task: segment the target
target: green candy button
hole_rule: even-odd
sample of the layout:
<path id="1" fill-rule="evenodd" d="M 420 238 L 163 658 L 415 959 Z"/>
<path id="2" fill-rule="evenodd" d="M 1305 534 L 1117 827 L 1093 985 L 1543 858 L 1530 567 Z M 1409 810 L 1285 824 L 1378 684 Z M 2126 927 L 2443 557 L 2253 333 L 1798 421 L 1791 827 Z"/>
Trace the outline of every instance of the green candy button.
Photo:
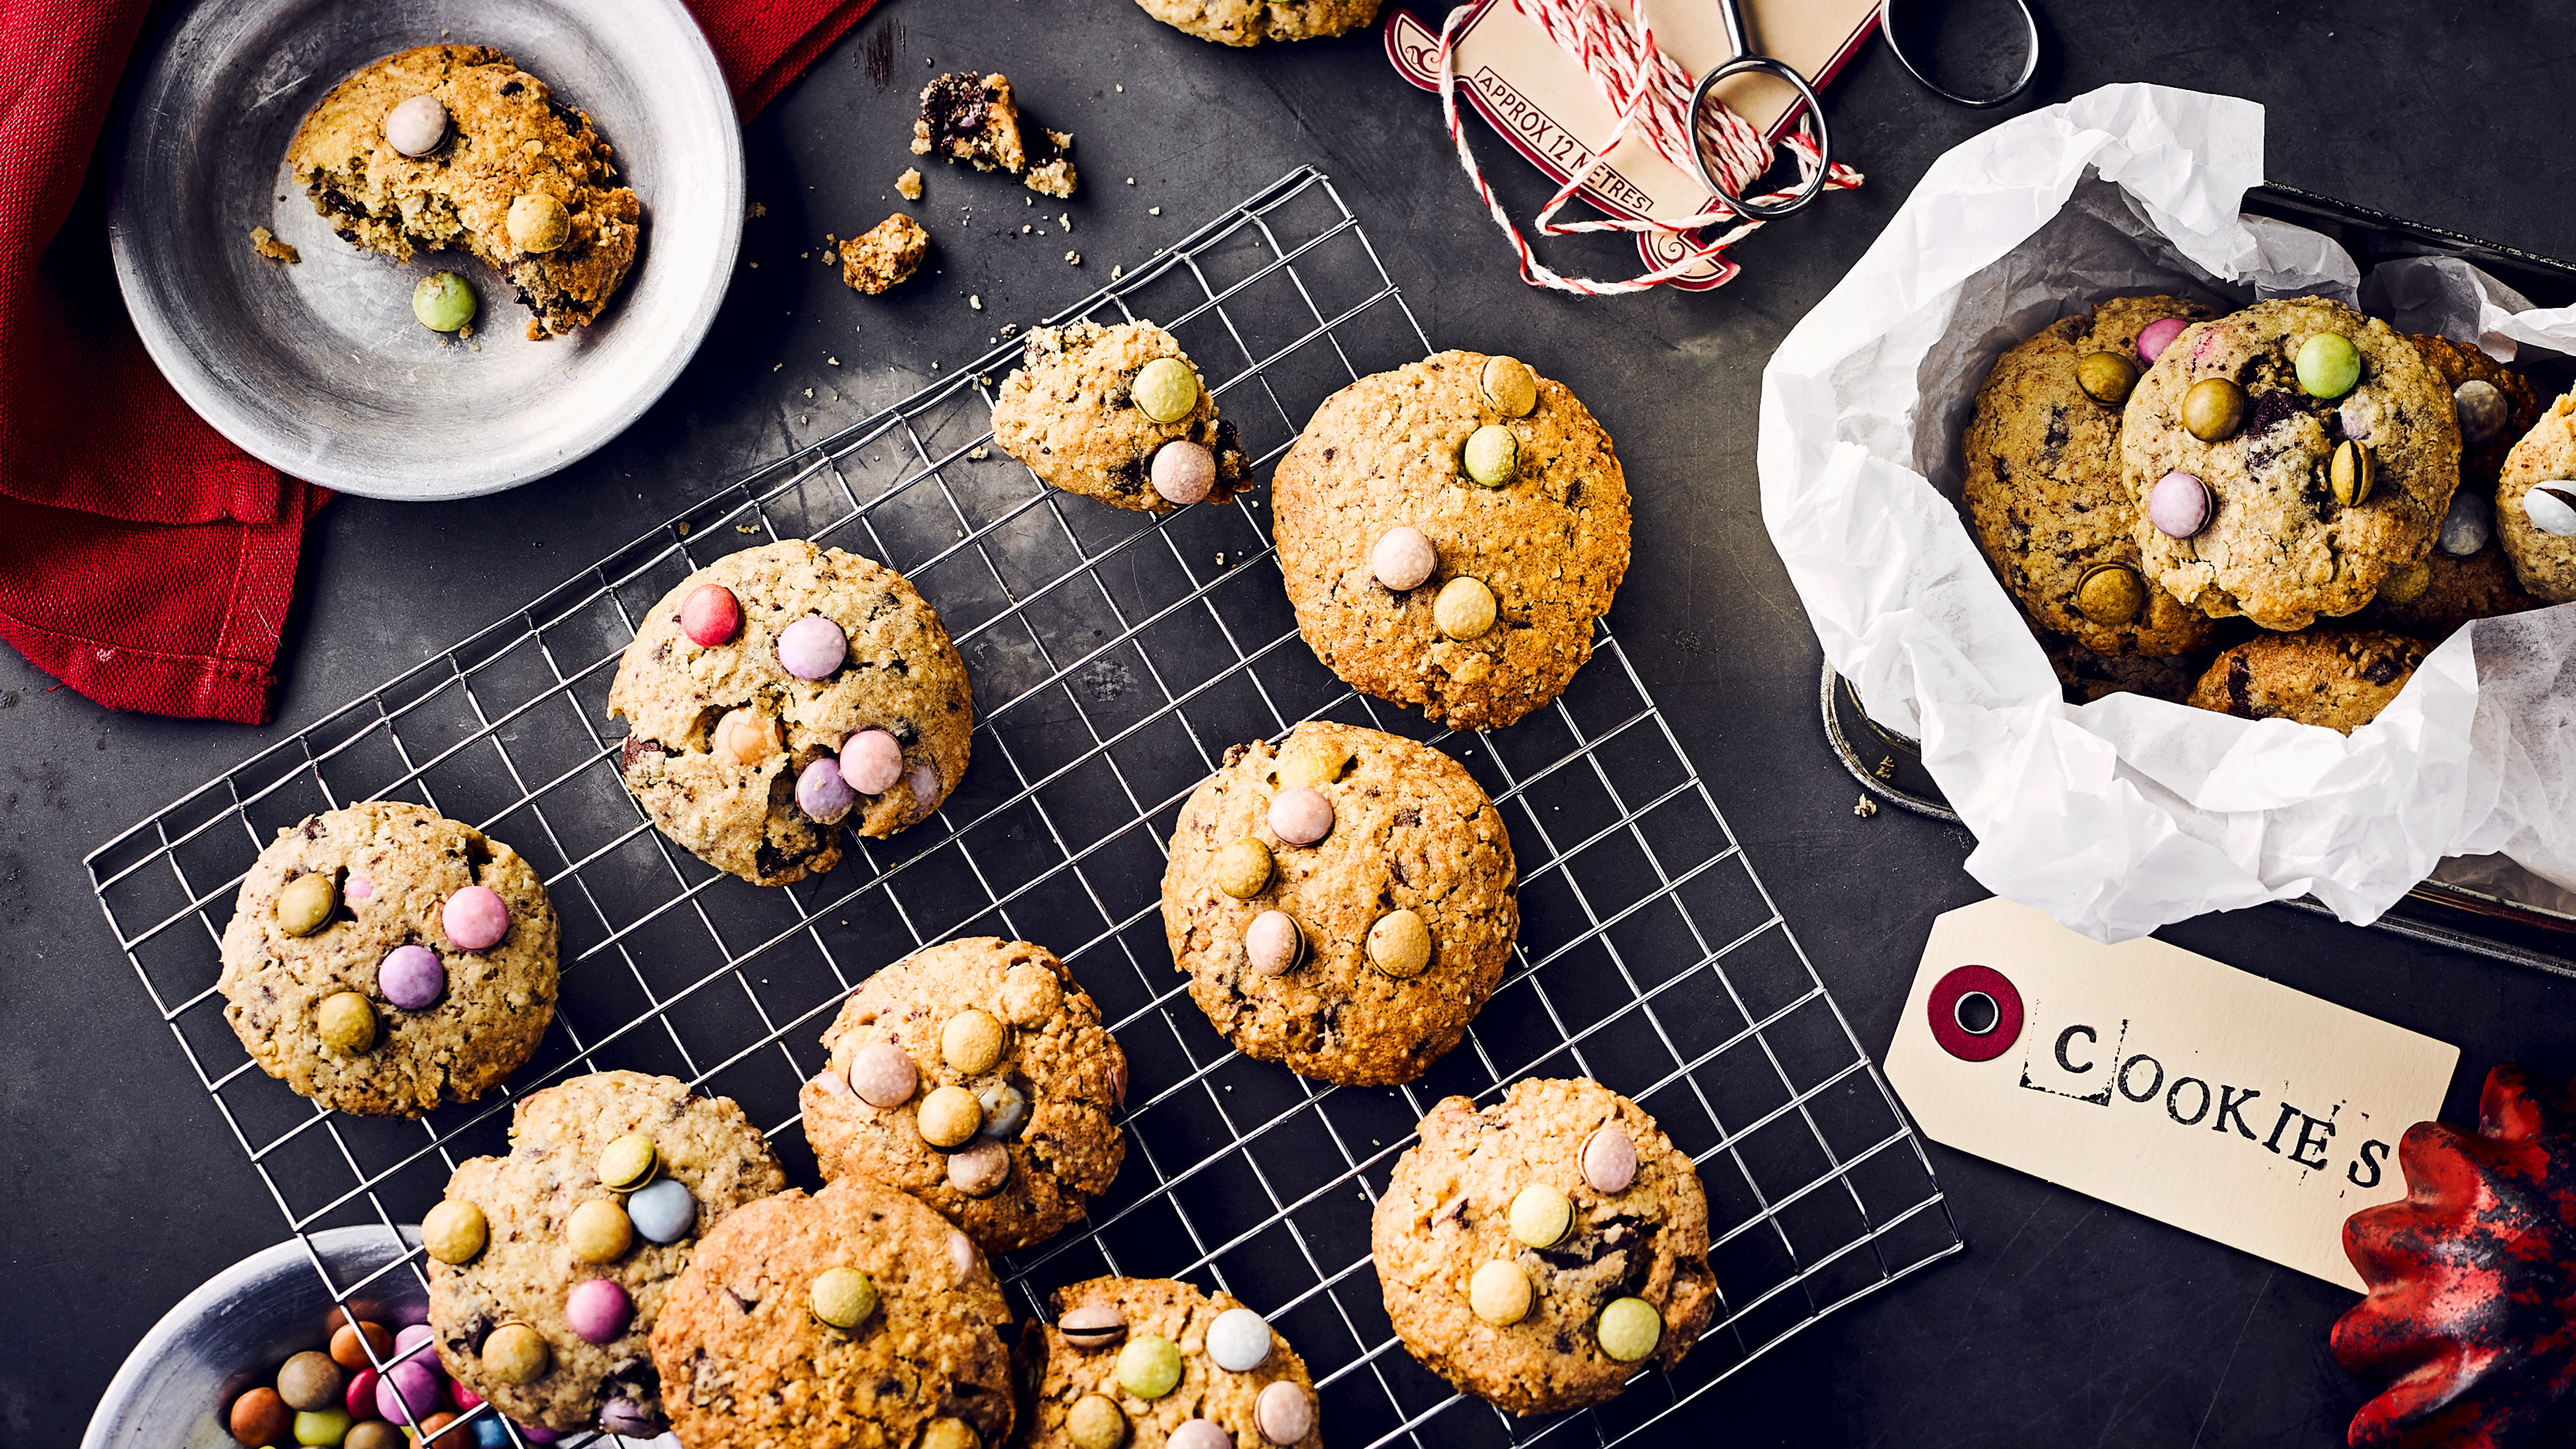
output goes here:
<path id="1" fill-rule="evenodd" d="M 442 333 L 454 333 L 472 321 L 478 309 L 474 293 L 459 276 L 450 272 L 438 272 L 425 277 L 415 287 L 412 305 L 416 319 L 429 329 Z"/>
<path id="2" fill-rule="evenodd" d="M 2319 399 L 2336 399 L 2348 393 L 2358 384 L 2362 366 L 2361 356 L 2353 342 L 2341 334 L 2321 333 L 2308 338 L 2296 354 L 2295 371 L 2302 390 Z"/>
<path id="3" fill-rule="evenodd" d="M 1603 1351 L 1615 1361 L 1626 1363 L 1642 1360 L 1654 1351 L 1660 1339 L 1662 1325 L 1659 1312 L 1643 1298 L 1623 1297 L 1607 1305 L 1602 1312 L 1597 1327 L 1597 1336 Z"/>

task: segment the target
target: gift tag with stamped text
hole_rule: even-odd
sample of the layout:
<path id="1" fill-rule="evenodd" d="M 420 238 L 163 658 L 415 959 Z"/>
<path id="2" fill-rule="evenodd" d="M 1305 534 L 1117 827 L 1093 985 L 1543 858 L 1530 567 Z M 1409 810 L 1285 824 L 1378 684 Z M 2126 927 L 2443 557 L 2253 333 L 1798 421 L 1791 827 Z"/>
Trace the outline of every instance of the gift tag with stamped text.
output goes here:
<path id="1" fill-rule="evenodd" d="M 2406 1128 L 2439 1113 L 2459 1049 L 2151 938 L 2106 947 L 2014 902 L 1995 898 L 1937 918 L 1884 1066 L 1889 1080 L 1924 1132 L 1933 1139 L 2353 1289 L 2364 1288 L 2342 1252 L 2342 1224 L 2354 1211 L 2405 1196 L 2393 1149 Z"/>

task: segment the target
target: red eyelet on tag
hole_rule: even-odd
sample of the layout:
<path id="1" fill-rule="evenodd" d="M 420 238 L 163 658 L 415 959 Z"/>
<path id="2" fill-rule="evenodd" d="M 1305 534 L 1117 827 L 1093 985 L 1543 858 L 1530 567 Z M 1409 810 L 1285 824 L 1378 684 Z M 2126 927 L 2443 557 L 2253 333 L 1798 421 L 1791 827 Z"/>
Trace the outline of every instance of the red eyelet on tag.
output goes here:
<path id="1" fill-rule="evenodd" d="M 1933 986 L 1926 1006 L 1931 1030 L 1938 1045 L 1956 1059 L 1984 1063 L 2011 1050 L 2024 1023 L 2024 1004 L 2012 982 L 1998 971 L 1983 965 L 1962 965 L 1944 974 Z"/>

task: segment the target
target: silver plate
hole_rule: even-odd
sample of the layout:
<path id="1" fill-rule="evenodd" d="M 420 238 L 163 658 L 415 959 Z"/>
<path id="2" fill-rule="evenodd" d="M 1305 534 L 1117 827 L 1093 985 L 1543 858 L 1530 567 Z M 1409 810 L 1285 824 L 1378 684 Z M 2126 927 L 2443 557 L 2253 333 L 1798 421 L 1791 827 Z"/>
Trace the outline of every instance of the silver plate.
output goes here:
<path id="1" fill-rule="evenodd" d="M 291 475 L 361 495 L 412 500 L 457 498 L 509 488 L 563 468 L 619 434 L 671 385 L 710 327 L 734 266 L 745 210 L 740 126 L 712 51 L 677 0 L 204 0 L 175 25 L 130 97 L 110 178 L 111 247 L 122 292 L 149 353 L 183 398 L 225 437 Z M 599 321 L 574 337 L 527 342 L 527 315 L 501 278 L 459 253 L 427 252 L 406 267 L 338 240 L 282 161 L 297 125 L 331 86 L 378 57 L 442 39 L 495 46 L 547 81 L 561 101 L 588 113 L 644 205 L 645 241 L 635 267 Z M 411 317 L 410 296 L 418 277 L 440 269 L 462 273 L 482 300 L 472 345 L 442 340 Z M 260 225 L 300 250 L 300 265 L 274 263 L 252 252 L 249 231 Z"/>

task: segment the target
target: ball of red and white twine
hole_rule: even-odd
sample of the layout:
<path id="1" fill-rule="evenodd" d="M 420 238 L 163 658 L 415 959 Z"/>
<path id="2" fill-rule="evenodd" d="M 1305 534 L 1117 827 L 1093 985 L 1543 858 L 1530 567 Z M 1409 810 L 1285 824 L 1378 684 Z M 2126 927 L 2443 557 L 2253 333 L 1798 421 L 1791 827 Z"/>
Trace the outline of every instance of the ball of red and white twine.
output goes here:
<path id="1" fill-rule="evenodd" d="M 1688 113 L 1695 80 L 1657 46 L 1642 3 L 1621 14 L 1606 0 L 1508 0 L 1579 65 L 1616 114 L 1616 124 L 1593 154 L 1605 157 L 1633 130 L 1682 175 L 1695 177 Z M 1471 7 L 1462 4 L 1451 12 L 1440 34 L 1436 60 L 1444 119 L 1464 171 L 1517 254 L 1524 282 L 1581 295 L 1608 295 L 1642 291 L 1675 279 L 1764 224 L 1713 196 L 1705 210 L 1687 217 L 1558 222 L 1555 214 L 1581 188 L 1591 171 L 1578 172 L 1562 185 L 1533 219 L 1542 236 L 1604 231 L 1684 231 L 1731 220 L 1737 224 L 1679 259 L 1622 282 L 1565 276 L 1541 263 L 1482 177 L 1463 130 L 1456 100 L 1455 35 Z M 1771 166 L 1772 147 L 1752 124 L 1720 103 L 1705 110 L 1700 125 L 1724 186 L 1737 196 Z M 1783 139 L 1799 167 L 1799 186 L 1813 177 L 1821 161 L 1811 136 L 1794 129 Z M 1864 178 L 1837 162 L 1827 171 L 1826 189 L 1856 188 Z M 1799 189 L 1796 185 L 1750 199 L 1758 203 L 1785 200 Z"/>

